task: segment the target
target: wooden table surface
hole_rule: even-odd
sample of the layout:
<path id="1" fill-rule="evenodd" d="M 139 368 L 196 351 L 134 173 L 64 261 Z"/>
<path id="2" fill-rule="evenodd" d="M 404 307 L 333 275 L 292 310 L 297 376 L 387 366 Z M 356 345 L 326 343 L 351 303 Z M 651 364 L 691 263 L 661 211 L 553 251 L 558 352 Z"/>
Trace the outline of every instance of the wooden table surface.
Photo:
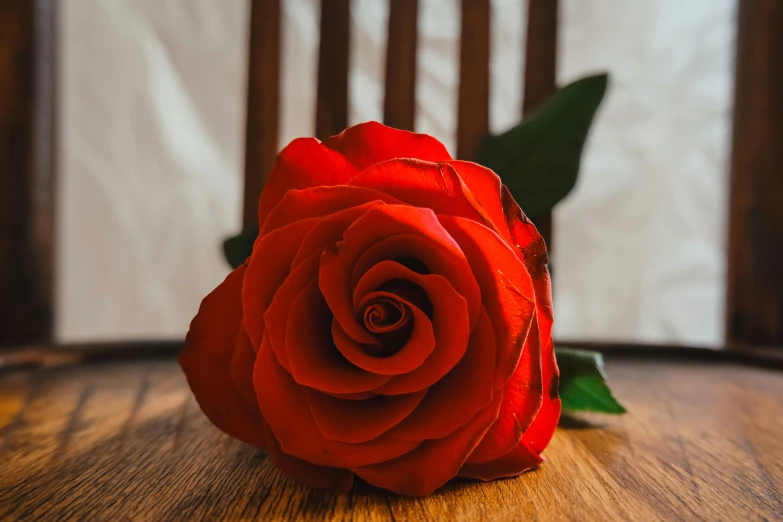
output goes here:
<path id="1" fill-rule="evenodd" d="M 485 483 L 462 481 L 451 483 L 426 499 L 397 497 L 363 484 L 347 495 L 303 487 L 276 472 L 264 452 L 234 440 L 212 427 L 192 398 L 175 361 L 154 360 L 1 372 L 0 377 L 0 519 L 168 520 L 221 519 L 394 520 L 783 520 L 783 371 L 717 363 L 620 359 L 607 361 L 610 380 L 629 413 L 620 417 L 589 415 L 564 420 L 545 454 L 548 459 L 540 469 L 517 478 Z"/>

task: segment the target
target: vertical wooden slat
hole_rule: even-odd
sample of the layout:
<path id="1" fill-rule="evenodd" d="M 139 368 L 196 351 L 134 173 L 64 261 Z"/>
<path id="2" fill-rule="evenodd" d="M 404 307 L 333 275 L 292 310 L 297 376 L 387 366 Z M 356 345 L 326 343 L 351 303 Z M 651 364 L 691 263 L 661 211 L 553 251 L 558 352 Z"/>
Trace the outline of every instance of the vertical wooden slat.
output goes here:
<path id="1" fill-rule="evenodd" d="M 527 19 L 527 37 L 525 53 L 525 62 L 523 111 L 526 115 L 538 107 L 549 98 L 556 88 L 558 0 L 528 0 Z"/>
<path id="2" fill-rule="evenodd" d="M 54 215 L 55 121 L 55 36 L 56 0 L 7 0 L 0 3 L 0 344 L 43 343 L 52 341 L 53 327 Z"/>
<path id="3" fill-rule="evenodd" d="M 489 128 L 490 23 L 490 0 L 462 0 L 461 19 L 460 64 L 457 139 L 457 157 L 466 160 L 476 160 L 479 147 Z"/>
<path id="4" fill-rule="evenodd" d="M 527 19 L 527 37 L 525 53 L 525 63 L 523 107 L 524 115 L 528 115 L 549 98 L 556 88 L 557 46 L 558 18 L 558 0 L 528 0 Z M 550 211 L 538 216 L 530 216 L 547 244 L 551 249 L 552 241 L 552 216 Z"/>
<path id="5" fill-rule="evenodd" d="M 350 32 L 350 0 L 321 0 L 321 29 L 319 55 L 316 118 L 316 137 L 323 139 L 341 132 L 347 127 L 348 105 L 348 83 Z"/>
<path id="6" fill-rule="evenodd" d="M 247 107 L 243 216 L 243 228 L 257 227 L 257 208 L 260 195 L 265 182 L 274 164 L 278 146 L 280 63 L 280 0 L 253 0 L 250 5 L 250 27 Z"/>
<path id="7" fill-rule="evenodd" d="M 730 202 L 727 301 L 727 344 L 783 345 L 783 29 L 783 4 L 778 0 L 747 0 L 738 3 L 738 20 Z"/>
<path id="8" fill-rule="evenodd" d="M 413 131 L 415 120 L 415 103 L 417 28 L 418 0 L 390 0 L 386 65 L 384 114 L 384 123 L 395 128 Z"/>

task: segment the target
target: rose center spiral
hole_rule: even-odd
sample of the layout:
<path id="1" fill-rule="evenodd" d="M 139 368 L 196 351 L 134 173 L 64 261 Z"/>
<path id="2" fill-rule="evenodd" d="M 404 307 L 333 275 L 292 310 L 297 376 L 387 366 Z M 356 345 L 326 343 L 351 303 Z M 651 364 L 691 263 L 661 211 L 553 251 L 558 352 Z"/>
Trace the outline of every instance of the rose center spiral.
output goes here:
<path id="1" fill-rule="evenodd" d="M 390 297 L 380 297 L 367 304 L 362 314 L 364 325 L 381 342 L 380 346 L 374 345 L 364 345 L 365 352 L 376 357 L 387 357 L 395 354 L 402 348 L 410 335 L 413 324 L 413 317 L 410 308 L 403 301 Z"/>
<path id="2" fill-rule="evenodd" d="M 405 304 L 397 300 L 383 297 L 385 298 L 379 298 L 368 304 L 364 312 L 364 322 L 365 326 L 370 332 L 377 333 L 385 333 L 399 328 L 409 320 L 410 311 Z"/>

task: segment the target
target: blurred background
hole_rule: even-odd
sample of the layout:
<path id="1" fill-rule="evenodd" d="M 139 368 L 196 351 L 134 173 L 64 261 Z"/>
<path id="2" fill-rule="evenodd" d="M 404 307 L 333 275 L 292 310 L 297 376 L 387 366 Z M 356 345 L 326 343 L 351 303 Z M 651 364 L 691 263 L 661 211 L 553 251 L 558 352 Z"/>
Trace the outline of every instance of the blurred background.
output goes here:
<path id="1" fill-rule="evenodd" d="M 250 13 L 247 0 L 61 0 L 56 11 L 56 170 L 54 297 L 54 339 L 59 342 L 182 338 L 201 300 L 230 270 L 221 252 L 221 241 L 241 230 Z M 728 228 L 729 170 L 737 6 L 737 0 L 592 0 L 560 0 L 556 78 L 559 85 L 601 70 L 610 72 L 610 86 L 588 141 L 577 188 L 553 213 L 555 334 L 558 339 L 720 346 L 724 344 Z M 457 125 L 461 8 L 459 0 L 419 0 L 414 130 L 436 136 L 455 154 Z M 283 0 L 280 5 L 280 61 L 279 148 L 297 136 L 314 136 L 321 8 L 318 0 Z M 390 0 L 351 0 L 350 5 L 348 124 L 383 119 L 385 62 Z M 525 1 L 491 0 L 489 130 L 499 133 L 521 121 L 527 9 Z"/>
<path id="2" fill-rule="evenodd" d="M 219 248 L 222 240 L 240 229 L 248 49 L 249 7 L 245 0 L 65 0 L 60 4 L 59 165 L 56 338 L 64 341 L 182 337 L 203 296 L 221 281 L 229 269 Z M 558 84 L 604 69 L 612 74 L 609 90 L 588 143 L 578 187 L 554 212 L 555 332 L 559 338 L 685 343 L 717 346 L 722 344 L 726 261 L 726 209 L 736 0 L 646 0 L 642 2 L 565 0 L 561 4 Z M 420 0 L 415 130 L 436 136 L 455 154 L 459 60 L 460 6 L 458 0 Z M 297 136 L 314 136 L 320 6 L 317 0 L 282 1 L 280 147 Z M 383 0 L 352 0 L 348 124 L 382 119 L 389 3 Z M 525 37 L 525 1 L 492 0 L 490 129 L 503 131 L 520 121 Z"/>

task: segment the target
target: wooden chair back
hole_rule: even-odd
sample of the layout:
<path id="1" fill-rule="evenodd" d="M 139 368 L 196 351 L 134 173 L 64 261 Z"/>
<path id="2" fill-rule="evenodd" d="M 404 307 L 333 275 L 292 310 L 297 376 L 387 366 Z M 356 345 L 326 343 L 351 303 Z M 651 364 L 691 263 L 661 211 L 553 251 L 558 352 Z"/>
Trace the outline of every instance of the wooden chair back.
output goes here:
<path id="1" fill-rule="evenodd" d="M 258 198 L 281 145 L 278 141 L 281 63 L 280 58 L 280 0 L 257 0 L 251 3 L 251 28 L 249 62 L 243 226 L 249 228 L 256 226 Z M 461 159 L 472 160 L 476 158 L 479 146 L 489 128 L 491 0 L 462 0 L 461 7 L 460 69 L 459 77 L 457 141 L 456 155 Z M 348 126 L 350 21 L 350 0 L 322 0 L 315 123 L 315 135 L 321 139 L 337 134 Z M 390 0 L 385 76 L 384 123 L 397 128 L 414 130 L 415 109 L 418 0 Z M 525 51 L 524 112 L 534 109 L 554 91 L 555 83 L 558 0 L 529 0 L 527 6 L 528 38 Z M 551 217 L 533 216 L 548 242 L 551 235 Z"/>
<path id="2" fill-rule="evenodd" d="M 56 127 L 56 82 L 57 0 L 5 0 L 0 8 L 0 347 L 53 344 L 55 255 Z M 783 176 L 779 175 L 783 159 L 783 61 L 783 41 L 779 30 L 783 17 L 776 0 L 738 3 L 736 73 L 730 188 L 726 323 L 727 346 L 783 346 L 783 204 Z M 257 201 L 279 148 L 281 5 L 284 0 L 251 0 L 251 17 L 243 223 L 247 227 L 255 226 Z M 457 145 L 457 157 L 472 160 L 489 125 L 490 0 L 462 0 Z M 340 132 L 347 126 L 350 25 L 350 0 L 322 0 L 316 120 L 316 135 L 321 139 Z M 384 122 L 395 127 L 414 130 L 418 0 L 390 0 L 388 48 L 386 55 Z M 528 0 L 523 112 L 529 112 L 549 96 L 555 88 L 558 0 Z M 544 236 L 551 245 L 551 216 L 532 216 Z"/>

